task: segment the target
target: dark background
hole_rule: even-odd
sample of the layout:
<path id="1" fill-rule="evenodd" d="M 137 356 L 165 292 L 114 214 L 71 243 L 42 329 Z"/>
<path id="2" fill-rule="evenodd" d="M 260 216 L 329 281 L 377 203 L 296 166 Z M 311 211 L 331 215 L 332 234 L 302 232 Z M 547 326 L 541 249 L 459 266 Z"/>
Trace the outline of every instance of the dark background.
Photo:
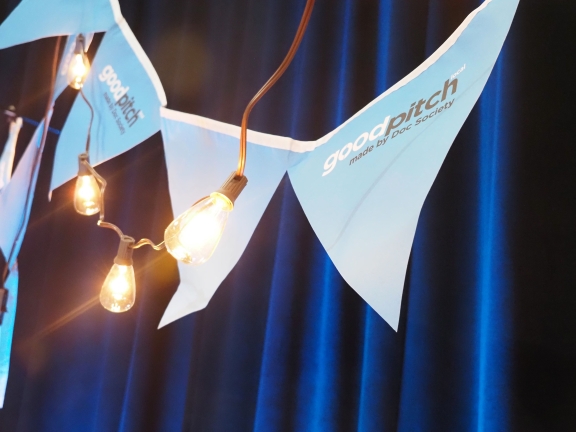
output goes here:
<path id="1" fill-rule="evenodd" d="M 124 314 L 111 314 L 97 304 L 97 295 L 117 250 L 116 234 L 95 227 L 96 217 L 79 217 L 72 208 L 72 181 L 55 192 L 51 203 L 46 199 L 57 136 L 49 135 L 27 234 L 19 258 L 21 280 L 11 366 L 5 405 L 0 412 L 0 432 L 217 431 L 576 431 L 576 157 L 574 112 L 576 64 L 576 3 L 572 0 L 521 0 L 508 40 L 481 99 L 453 145 L 423 208 L 408 270 L 399 332 L 395 332 L 341 279 L 306 220 L 287 177 L 282 182 L 240 262 L 218 290 L 207 308 L 156 331 L 156 326 L 179 282 L 175 261 L 166 254 L 140 249 L 135 254 L 138 291 L 136 307 Z M 255 109 L 249 127 L 260 131 L 312 141 L 332 130 L 427 58 L 480 2 L 476 0 L 318 0 L 304 42 L 288 72 Z M 171 108 L 239 125 L 245 104 L 278 66 L 290 44 L 304 6 L 304 0 L 120 0 L 122 12 L 160 75 Z M 160 240 L 172 217 L 160 133 L 135 148 L 101 166 L 98 171 L 108 180 L 107 217 L 132 236 Z M 0 51 L 0 109 L 13 103 L 20 114 L 40 121 L 46 104 L 54 37 Z M 51 126 L 60 130 L 76 93 L 68 88 L 57 102 Z M 32 126 L 23 126 L 18 145 L 18 158 L 33 133 Z M 0 19 L 5 19 L 18 1 L 0 1 Z M 6 124 L 0 121 L 0 144 L 6 140 Z"/>

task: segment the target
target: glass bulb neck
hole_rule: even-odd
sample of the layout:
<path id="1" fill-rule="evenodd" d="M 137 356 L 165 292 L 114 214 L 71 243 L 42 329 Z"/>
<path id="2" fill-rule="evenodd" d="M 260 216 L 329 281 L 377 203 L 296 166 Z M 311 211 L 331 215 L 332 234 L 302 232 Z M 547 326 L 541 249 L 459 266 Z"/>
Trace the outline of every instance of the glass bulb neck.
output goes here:
<path id="1" fill-rule="evenodd" d="M 121 238 L 117 255 L 114 261 L 116 264 L 126 266 L 133 266 L 133 261 L 132 257 L 133 255 L 133 246 L 135 242 L 134 238 L 127 236 L 122 236 Z"/>
<path id="2" fill-rule="evenodd" d="M 243 176 L 239 176 L 234 171 L 224 183 L 216 192 L 220 194 L 229 199 L 232 205 L 234 204 L 236 200 L 247 184 L 247 177 Z"/>
<path id="3" fill-rule="evenodd" d="M 74 54 L 79 54 L 84 55 L 85 51 L 85 39 L 84 35 L 80 34 L 79 34 L 76 39 L 76 44 L 74 52 Z"/>
<path id="4" fill-rule="evenodd" d="M 86 165 L 86 163 L 89 164 L 89 158 L 88 154 L 84 153 L 83 153 L 78 156 L 79 161 L 79 165 L 78 176 L 83 176 L 92 174 Z"/>

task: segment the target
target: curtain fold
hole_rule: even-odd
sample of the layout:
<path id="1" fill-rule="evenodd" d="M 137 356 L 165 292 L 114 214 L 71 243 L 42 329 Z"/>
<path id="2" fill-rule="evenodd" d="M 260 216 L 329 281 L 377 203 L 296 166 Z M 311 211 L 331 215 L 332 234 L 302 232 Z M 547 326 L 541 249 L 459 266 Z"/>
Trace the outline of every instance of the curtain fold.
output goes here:
<path id="1" fill-rule="evenodd" d="M 99 306 L 97 295 L 117 251 L 116 234 L 96 227 L 96 218 L 77 216 L 72 206 L 73 181 L 56 190 L 49 204 L 46 199 L 57 138 L 50 133 L 27 232 L 19 257 L 20 286 L 11 365 L 4 408 L 0 412 L 0 432 L 283 431 L 547 431 L 568 431 L 576 428 L 576 314 L 576 266 L 576 184 L 573 177 L 576 125 L 570 119 L 576 44 L 572 29 L 576 5 L 562 0 L 543 2 L 522 0 L 508 40 L 484 92 L 449 153 L 421 212 L 409 266 L 397 334 L 340 278 L 305 217 L 287 176 L 283 179 L 237 266 L 222 283 L 207 308 L 157 330 L 157 325 L 179 282 L 175 262 L 167 254 L 139 248 L 134 255 L 138 291 L 135 307 L 125 314 L 113 315 Z M 254 110 L 249 128 L 306 141 L 324 135 L 416 67 L 439 46 L 480 2 L 475 0 L 318 0 L 301 48 L 289 70 Z M 120 0 L 122 12 L 161 78 L 170 108 L 238 125 L 245 105 L 282 60 L 297 27 L 305 1 L 261 0 L 230 1 L 218 0 Z M 162 140 L 159 133 L 129 151 L 101 165 L 98 172 L 108 180 L 106 217 L 131 235 L 160 241 L 172 218 Z M 38 120 L 43 115 L 53 38 L 0 51 L 0 106 L 16 105 L 18 114 Z M 76 94 L 68 88 L 56 102 L 51 126 L 61 130 Z M 16 164 L 33 132 L 24 124 L 16 151 Z M 3 20 L 16 2 L 0 7 Z M 5 137 L 7 125 L 0 122 L 0 134 Z"/>

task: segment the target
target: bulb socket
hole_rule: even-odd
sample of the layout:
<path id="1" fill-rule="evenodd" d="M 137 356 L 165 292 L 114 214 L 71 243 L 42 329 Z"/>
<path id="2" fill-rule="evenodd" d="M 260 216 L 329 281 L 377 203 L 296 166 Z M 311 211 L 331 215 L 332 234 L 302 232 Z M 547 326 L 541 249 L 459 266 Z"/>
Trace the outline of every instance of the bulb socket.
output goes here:
<path id="1" fill-rule="evenodd" d="M 84 153 L 83 153 L 78 156 L 79 161 L 79 165 L 78 176 L 92 175 L 91 174 L 91 173 L 87 166 L 86 167 L 85 163 L 89 163 L 89 158 L 88 154 Z"/>
<path id="2" fill-rule="evenodd" d="M 221 194 L 227 197 L 231 202 L 233 204 L 247 184 L 248 180 L 246 176 L 237 176 L 236 172 L 232 172 L 228 179 L 224 183 L 216 192 Z"/>
<path id="3" fill-rule="evenodd" d="M 122 236 L 121 238 L 117 255 L 114 261 L 117 265 L 129 266 L 133 265 L 133 258 L 132 260 L 133 252 L 133 248 L 131 247 L 135 244 L 135 239 L 129 236 Z"/>
<path id="4" fill-rule="evenodd" d="M 84 54 L 85 52 L 85 39 L 84 35 L 80 34 L 79 34 L 76 39 L 76 43 L 75 47 L 74 54 Z"/>

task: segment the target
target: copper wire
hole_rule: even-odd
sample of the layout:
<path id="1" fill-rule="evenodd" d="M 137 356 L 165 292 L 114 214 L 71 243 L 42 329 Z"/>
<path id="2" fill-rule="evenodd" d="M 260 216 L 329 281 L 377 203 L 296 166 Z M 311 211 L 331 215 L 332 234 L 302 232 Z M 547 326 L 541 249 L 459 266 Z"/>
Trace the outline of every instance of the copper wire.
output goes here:
<path id="1" fill-rule="evenodd" d="M 237 176 L 243 176 L 246 162 L 247 144 L 247 127 L 249 115 L 256 104 L 264 95 L 278 80 L 286 70 L 292 61 L 298 49 L 308 24 L 313 8 L 315 0 L 307 0 L 307 1 L 297 32 L 290 48 L 285 58 L 277 70 L 252 99 L 248 104 L 244 112 L 241 125 L 240 142 L 240 150 L 239 154 L 238 167 L 236 172 Z"/>

